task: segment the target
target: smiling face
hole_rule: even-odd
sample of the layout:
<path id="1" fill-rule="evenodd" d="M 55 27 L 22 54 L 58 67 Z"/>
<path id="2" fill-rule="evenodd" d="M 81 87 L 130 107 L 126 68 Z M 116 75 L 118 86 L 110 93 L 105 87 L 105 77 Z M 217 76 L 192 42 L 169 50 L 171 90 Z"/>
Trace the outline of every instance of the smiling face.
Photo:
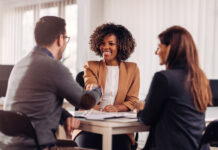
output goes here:
<path id="1" fill-rule="evenodd" d="M 107 65 L 112 66 L 117 66 L 119 62 L 118 63 L 117 54 L 118 53 L 117 46 L 117 39 L 115 35 L 113 34 L 108 34 L 110 35 L 106 35 L 103 40 L 101 44 L 100 45 L 100 50 L 103 57 Z"/>
<path id="2" fill-rule="evenodd" d="M 155 53 L 155 54 L 159 56 L 160 60 L 160 65 L 165 65 L 170 51 L 170 45 L 167 46 L 161 43 L 158 45 L 158 48 Z"/>

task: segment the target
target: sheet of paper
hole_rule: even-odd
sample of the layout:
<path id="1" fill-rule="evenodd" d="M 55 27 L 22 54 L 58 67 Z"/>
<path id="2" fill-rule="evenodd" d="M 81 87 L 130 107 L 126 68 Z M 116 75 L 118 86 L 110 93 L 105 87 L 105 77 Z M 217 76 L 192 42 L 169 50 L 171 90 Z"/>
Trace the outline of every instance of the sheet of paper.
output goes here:
<path id="1" fill-rule="evenodd" d="M 209 122 L 215 120 L 217 120 L 218 118 L 218 107 L 207 107 L 205 118 L 206 121 Z"/>
<path id="2" fill-rule="evenodd" d="M 108 119 L 105 121 L 116 122 L 123 122 L 121 123 L 133 122 L 138 121 L 138 119 L 124 118 L 116 118 L 112 119 Z"/>

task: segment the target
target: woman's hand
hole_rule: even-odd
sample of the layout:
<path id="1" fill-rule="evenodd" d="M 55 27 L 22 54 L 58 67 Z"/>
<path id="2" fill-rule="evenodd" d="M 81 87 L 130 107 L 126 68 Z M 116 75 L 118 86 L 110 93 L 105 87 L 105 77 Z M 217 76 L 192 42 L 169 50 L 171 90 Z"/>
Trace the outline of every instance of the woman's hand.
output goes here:
<path id="1" fill-rule="evenodd" d="M 111 112 L 125 112 L 129 111 L 128 107 L 122 104 L 120 105 L 108 105 L 103 108 L 102 111 Z"/>
<path id="2" fill-rule="evenodd" d="M 136 103 L 135 108 L 137 111 L 138 112 L 144 109 L 145 103 L 144 101 L 138 101 L 140 102 Z"/>
<path id="3" fill-rule="evenodd" d="M 109 105 L 105 106 L 102 110 L 102 111 L 109 112 L 118 112 L 118 110 L 116 106 L 112 105 Z"/>

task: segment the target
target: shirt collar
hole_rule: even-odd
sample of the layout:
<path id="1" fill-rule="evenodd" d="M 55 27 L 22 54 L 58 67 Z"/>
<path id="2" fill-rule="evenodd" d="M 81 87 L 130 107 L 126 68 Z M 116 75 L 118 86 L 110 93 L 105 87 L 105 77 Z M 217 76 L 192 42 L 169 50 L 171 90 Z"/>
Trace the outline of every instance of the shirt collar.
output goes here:
<path id="1" fill-rule="evenodd" d="M 36 48 L 41 50 L 42 51 L 43 51 L 49 56 L 54 59 L 54 57 L 52 53 L 47 49 L 42 47 L 36 46 Z"/>

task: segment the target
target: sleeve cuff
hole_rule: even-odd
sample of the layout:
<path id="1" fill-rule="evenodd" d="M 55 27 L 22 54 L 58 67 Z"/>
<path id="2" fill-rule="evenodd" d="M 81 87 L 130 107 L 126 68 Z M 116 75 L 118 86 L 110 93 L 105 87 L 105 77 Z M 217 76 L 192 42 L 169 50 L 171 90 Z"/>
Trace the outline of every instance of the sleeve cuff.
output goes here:
<path id="1" fill-rule="evenodd" d="M 129 110 L 130 108 L 131 112 L 134 108 L 132 105 L 127 102 L 122 103 L 127 107 L 128 107 Z"/>

